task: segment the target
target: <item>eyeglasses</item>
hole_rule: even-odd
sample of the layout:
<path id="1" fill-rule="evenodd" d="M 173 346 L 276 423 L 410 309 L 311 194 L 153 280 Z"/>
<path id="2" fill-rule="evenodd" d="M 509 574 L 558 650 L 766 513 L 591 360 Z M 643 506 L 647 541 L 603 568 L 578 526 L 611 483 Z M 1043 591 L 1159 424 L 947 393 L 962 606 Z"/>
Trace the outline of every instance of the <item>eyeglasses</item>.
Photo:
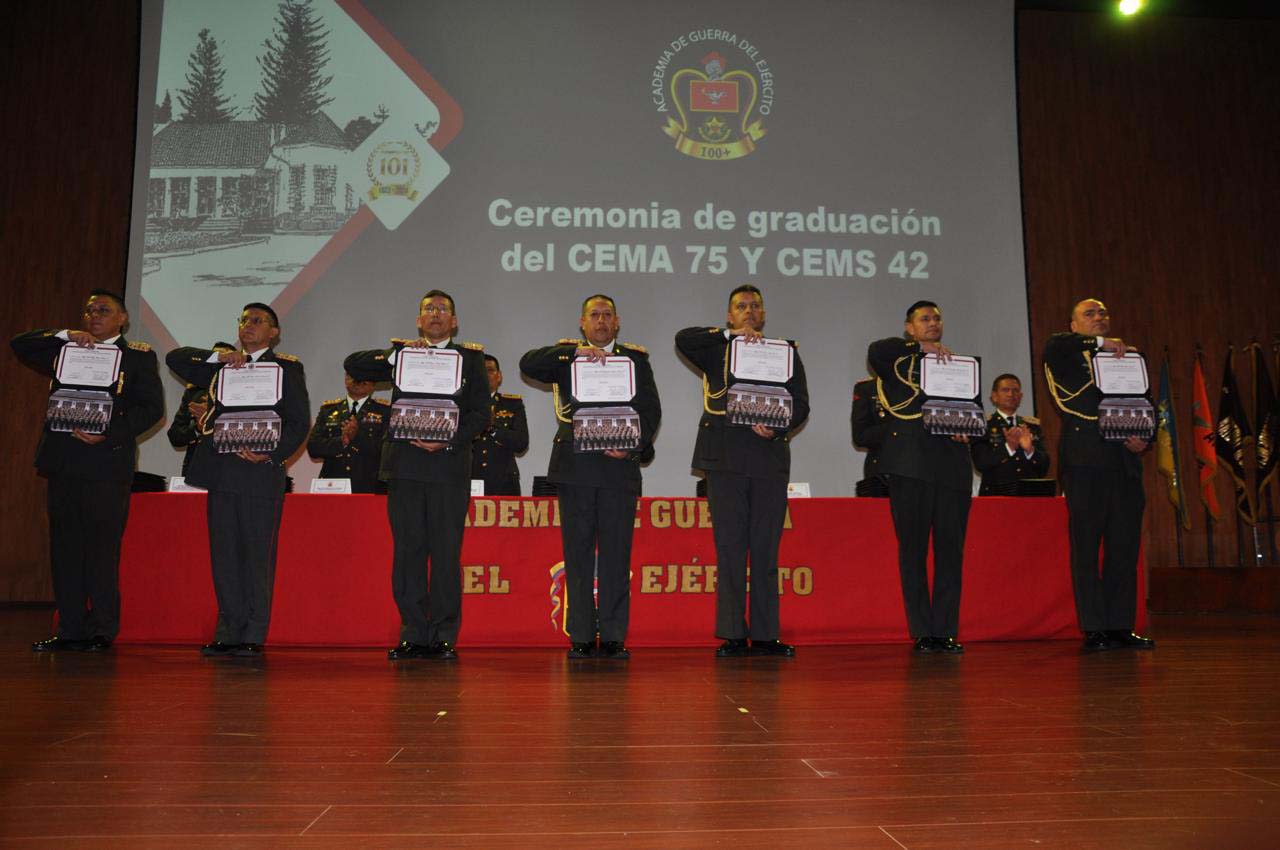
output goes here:
<path id="1" fill-rule="evenodd" d="M 84 316 L 101 316 L 103 317 L 112 315 L 116 312 L 116 308 L 111 305 L 100 305 L 85 307 Z"/>
<path id="2" fill-rule="evenodd" d="M 238 323 L 241 327 L 246 326 L 269 325 L 271 324 L 270 319 L 258 316 L 248 316 L 246 317 L 241 317 Z"/>
<path id="3" fill-rule="evenodd" d="M 419 312 L 423 314 L 450 314 L 453 312 L 451 307 L 432 304 L 428 304 L 423 306 Z"/>

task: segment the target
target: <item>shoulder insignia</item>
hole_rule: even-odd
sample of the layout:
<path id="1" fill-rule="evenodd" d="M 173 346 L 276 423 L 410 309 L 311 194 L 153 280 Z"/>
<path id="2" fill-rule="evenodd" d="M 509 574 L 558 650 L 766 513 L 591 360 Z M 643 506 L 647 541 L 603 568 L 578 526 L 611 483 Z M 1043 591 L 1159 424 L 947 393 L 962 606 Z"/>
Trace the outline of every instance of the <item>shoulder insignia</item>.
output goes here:
<path id="1" fill-rule="evenodd" d="M 456 343 L 459 347 L 474 351 L 483 351 L 484 348 L 483 344 L 475 342 L 459 342 Z"/>
<path id="2" fill-rule="evenodd" d="M 410 343 L 416 341 L 415 339 L 403 338 L 391 338 L 390 342 L 393 346 L 398 344 L 401 345 L 405 345 Z"/>
<path id="3" fill-rule="evenodd" d="M 382 399 L 376 397 L 370 396 L 366 404 L 378 405 L 384 407 L 390 407 L 390 403 Z"/>
<path id="4" fill-rule="evenodd" d="M 1030 416 L 1023 416 L 1022 418 L 1026 423 L 1037 426 L 1041 424 L 1040 420 L 1036 417 Z"/>
<path id="5" fill-rule="evenodd" d="M 138 341 L 128 341 L 127 345 L 130 349 L 143 352 L 148 352 L 152 350 L 150 345 L 144 342 Z"/>
<path id="6" fill-rule="evenodd" d="M 644 346 L 637 344 L 626 342 L 621 342 L 617 344 L 623 348 L 635 351 L 642 354 L 648 354 L 647 350 Z"/>
<path id="7" fill-rule="evenodd" d="M 282 361 L 296 363 L 300 362 L 298 357 L 290 354 L 276 352 L 275 355 L 276 359 Z"/>
<path id="8" fill-rule="evenodd" d="M 563 338 L 557 341 L 556 345 L 580 345 L 583 341 L 579 339 L 573 338 Z"/>
<path id="9" fill-rule="evenodd" d="M 708 328 L 708 332 L 712 334 L 722 334 L 726 328 L 718 327 L 712 327 Z"/>
<path id="10" fill-rule="evenodd" d="M 502 393 L 499 395 L 503 398 L 513 400 L 521 400 L 522 396 L 518 394 Z"/>
<path id="11" fill-rule="evenodd" d="M 341 404 L 344 404 L 346 400 L 344 396 L 339 398 L 336 398 L 327 400 L 322 403 L 322 406 Z"/>

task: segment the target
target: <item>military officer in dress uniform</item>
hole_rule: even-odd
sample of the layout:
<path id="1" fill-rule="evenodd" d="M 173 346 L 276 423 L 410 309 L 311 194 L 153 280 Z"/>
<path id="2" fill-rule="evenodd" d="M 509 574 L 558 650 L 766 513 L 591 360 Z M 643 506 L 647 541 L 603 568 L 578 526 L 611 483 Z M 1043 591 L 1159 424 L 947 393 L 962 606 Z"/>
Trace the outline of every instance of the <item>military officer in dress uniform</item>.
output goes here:
<path id="1" fill-rule="evenodd" d="M 1122 443 L 1104 441 L 1097 425 L 1101 395 L 1094 381 L 1091 360 L 1100 356 L 1121 356 L 1132 348 L 1121 339 L 1110 337 L 1110 313 L 1101 301 L 1087 298 L 1073 307 L 1069 332 L 1054 334 L 1044 350 L 1044 365 L 1050 393 L 1064 420 L 1059 457 L 1060 477 L 1068 507 L 1072 578 L 1079 625 L 1084 635 L 1083 651 L 1092 652 L 1116 648 L 1153 649 L 1155 641 L 1133 633 L 1137 603 L 1136 570 L 1145 500 L 1141 455 L 1150 444 L 1134 436 Z M 1105 549 L 1099 572 L 1099 547 Z"/>
<path id="2" fill-rule="evenodd" d="M 120 546 L 125 527 L 135 466 L 136 440 L 163 417 L 163 394 L 155 355 L 145 343 L 127 341 L 122 333 L 129 320 L 122 298 L 105 290 L 92 290 L 84 304 L 82 329 L 36 330 L 14 337 L 10 344 L 21 362 L 52 380 L 51 390 L 62 388 L 55 375 L 60 353 L 69 342 L 86 348 L 109 347 L 120 350 L 118 378 L 107 390 L 113 405 L 104 433 L 89 433 L 82 429 L 55 432 L 46 427 L 40 438 L 35 461 L 39 474 L 46 477 L 52 582 L 58 613 L 58 634 L 31 646 L 37 652 L 66 650 L 101 651 L 109 648 L 119 630 L 120 606 L 118 575 Z"/>
<path id="3" fill-rule="evenodd" d="M 971 454 L 974 465 L 982 477 L 978 496 L 996 495 L 1015 495 L 1016 482 L 1026 479 L 1044 478 L 1048 471 L 1051 460 L 1042 445 L 1042 436 L 1038 418 L 1017 415 L 1022 398 L 1021 380 L 1013 374 L 1005 373 L 994 379 L 990 399 L 997 409 L 988 420 L 986 438 L 972 441 Z"/>
<path id="4" fill-rule="evenodd" d="M 735 657 L 750 654 L 792 657 L 795 647 L 779 640 L 778 551 L 787 509 L 786 489 L 790 473 L 790 438 L 810 415 L 805 368 L 793 342 L 793 376 L 784 384 L 792 398 L 792 416 L 787 429 L 775 429 L 762 425 L 729 425 L 726 420 L 728 360 L 733 338 L 742 337 L 749 343 L 761 341 L 766 317 L 762 293 L 755 285 L 743 284 L 730 293 L 725 327 L 695 326 L 679 331 L 675 339 L 678 350 L 703 373 L 703 409 L 691 466 L 706 475 L 718 567 L 715 634 L 724 641 L 716 651 L 716 657 Z M 750 618 L 747 623 L 747 582 L 748 556 L 751 575 Z"/>
<path id="5" fill-rule="evenodd" d="M 372 396 L 375 384 L 371 381 L 357 381 L 348 374 L 345 378 L 347 396 L 326 401 L 322 404 L 307 442 L 308 455 L 314 460 L 323 460 L 320 478 L 345 478 L 350 480 L 353 493 L 386 493 L 385 485 L 378 480 L 382 446 L 390 413 L 390 405 Z"/>
<path id="6" fill-rule="evenodd" d="M 488 426 L 477 439 L 473 448 L 472 480 L 484 480 L 484 495 L 507 496 L 520 496 L 520 483 L 516 455 L 527 451 L 529 439 L 527 420 L 523 401 L 519 395 L 499 393 L 503 378 L 499 361 L 493 355 L 485 354 L 485 363 L 490 393 L 490 416 Z"/>
<path id="7" fill-rule="evenodd" d="M 488 393 L 482 345 L 452 340 L 459 326 L 454 299 L 446 292 L 432 289 L 420 299 L 416 325 L 421 336 L 415 339 L 392 339 L 390 348 L 355 352 L 345 358 L 344 369 L 357 381 L 390 382 L 399 356 L 404 349 L 448 348 L 461 356 L 461 385 L 453 399 L 458 409 L 458 421 L 453 437 L 447 441 L 392 441 L 389 434 L 384 442 L 379 477 L 388 484 L 388 516 L 393 538 L 392 591 L 401 618 L 400 643 L 388 651 L 390 661 L 418 659 L 454 660 L 457 656 L 455 645 L 461 625 L 461 547 L 469 502 L 472 443 L 488 421 Z M 392 407 L 403 396 L 399 387 L 393 388 Z"/>
<path id="8" fill-rule="evenodd" d="M 223 351 L 184 347 L 169 352 L 165 363 L 184 381 L 209 388 L 210 398 L 216 400 L 200 422 L 201 434 L 187 477 L 189 483 L 207 490 L 207 519 L 213 581 L 218 604 L 218 616 L 213 640 L 200 649 L 205 656 L 259 657 L 268 634 L 276 563 L 277 542 L 285 494 L 286 463 L 306 438 L 309 424 L 309 405 L 303 365 L 295 356 L 274 351 L 280 335 L 279 319 L 271 306 L 256 302 L 245 305 L 238 322 L 239 351 Z M 241 450 L 220 454 L 212 437 L 218 419 L 229 410 L 217 401 L 217 383 L 223 379 L 223 370 L 242 368 L 249 364 L 278 364 L 281 370 L 280 399 L 270 408 L 280 419 L 280 432 L 274 449 L 266 451 Z"/>
<path id="9" fill-rule="evenodd" d="M 641 488 L 640 463 L 652 457 L 652 443 L 661 418 L 660 403 L 647 351 L 642 346 L 616 342 L 620 323 L 613 298 L 598 293 L 583 301 L 579 324 L 583 338 L 562 339 L 554 345 L 529 351 L 521 358 L 520 369 L 528 378 L 552 385 L 555 414 L 560 426 L 555 434 L 547 478 L 558 485 L 568 610 L 567 625 L 571 646 L 568 654 L 571 659 L 589 658 L 597 653 L 606 658 L 623 659 L 630 657 L 625 642 L 629 621 L 630 582 L 629 569 L 636 508 Z M 635 394 L 629 405 L 640 418 L 639 445 L 633 450 L 575 452 L 573 418 L 580 405 L 572 395 L 572 368 L 578 357 L 601 363 L 606 357 L 626 357 L 634 362 Z M 592 589 L 598 579 L 598 612 Z"/>
<path id="10" fill-rule="evenodd" d="M 187 475 L 197 445 L 201 437 L 199 423 L 207 411 L 209 404 L 208 388 L 185 382 L 183 394 L 173 419 L 166 433 L 171 445 L 176 449 L 184 449 L 184 453 L 181 470 L 183 477 Z M 219 341 L 212 346 L 214 351 L 234 351 L 235 347 L 228 343 Z"/>
<path id="11" fill-rule="evenodd" d="M 930 353 L 946 359 L 953 353 L 942 343 L 943 323 L 941 310 L 931 301 L 918 301 L 905 312 L 904 335 L 878 340 L 870 345 L 867 359 L 877 379 L 877 392 L 883 408 L 892 418 L 879 461 L 879 470 L 888 482 L 891 513 L 898 542 L 900 576 L 909 630 L 917 653 L 963 653 L 963 645 L 957 641 L 964 542 L 971 499 L 973 472 L 967 448 L 968 437 L 932 435 L 925 430 L 922 420 L 923 396 L 919 385 L 921 356 Z M 926 564 L 931 537 L 934 557 L 934 581 L 931 595 Z"/>
<path id="12" fill-rule="evenodd" d="M 878 473 L 879 457 L 885 434 L 888 429 L 887 416 L 876 394 L 875 379 L 870 377 L 856 382 L 854 386 L 851 413 L 851 425 L 852 439 L 855 446 L 866 451 L 863 464 L 863 478 L 856 486 L 856 494 L 860 496 L 883 497 L 888 495 L 887 488 Z"/>

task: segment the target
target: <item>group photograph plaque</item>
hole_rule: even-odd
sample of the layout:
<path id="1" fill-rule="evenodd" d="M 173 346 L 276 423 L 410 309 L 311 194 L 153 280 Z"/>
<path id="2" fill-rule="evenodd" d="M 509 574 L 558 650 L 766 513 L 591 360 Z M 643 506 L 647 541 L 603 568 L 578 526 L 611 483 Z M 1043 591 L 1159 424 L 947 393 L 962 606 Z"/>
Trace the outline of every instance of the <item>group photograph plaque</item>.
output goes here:
<path id="1" fill-rule="evenodd" d="M 638 448 L 640 440 L 640 423 L 638 414 L 629 406 L 587 407 L 576 409 L 573 418 L 574 450 L 578 453 L 589 453 L 609 451 L 628 451 Z"/>
<path id="2" fill-rule="evenodd" d="M 980 437 L 985 433 L 986 425 L 982 409 L 973 399 L 979 395 L 980 379 L 980 364 L 976 357 L 961 355 L 951 355 L 945 361 L 930 352 L 920 358 L 920 389 L 927 399 L 922 408 L 923 425 L 928 433 L 941 436 L 959 436 Z"/>
<path id="3" fill-rule="evenodd" d="M 1143 395 L 1149 391 L 1149 379 L 1144 357 L 1139 352 L 1129 351 L 1120 357 L 1101 351 L 1092 358 L 1092 367 L 1095 384 L 1104 397 L 1099 403 L 1098 430 L 1105 441 L 1122 442 L 1132 437 L 1151 441 L 1155 432 L 1155 414 L 1153 406 Z"/>
<path id="4" fill-rule="evenodd" d="M 247 363 L 240 367 L 223 366 L 218 375 L 215 398 L 224 407 L 239 408 L 270 408 L 281 400 L 283 371 L 278 363 Z"/>
<path id="5" fill-rule="evenodd" d="M 108 387 L 115 383 L 118 378 L 122 352 L 117 345 L 97 345 L 93 347 L 87 347 L 68 342 L 60 351 L 54 376 L 60 385 L 82 387 Z"/>
<path id="6" fill-rule="evenodd" d="M 760 425 L 776 429 L 787 429 L 792 419 L 793 403 L 791 395 L 784 387 L 746 383 L 734 383 L 728 387 L 726 399 L 726 413 L 730 424 L 747 426 Z"/>
<path id="7" fill-rule="evenodd" d="M 279 445 L 282 424 L 279 415 L 270 410 L 253 410 L 249 411 L 225 411 L 219 414 L 213 425 L 213 439 L 216 452 L 220 454 L 236 453 L 243 450 L 259 453 L 273 452 Z"/>
<path id="8" fill-rule="evenodd" d="M 388 434 L 391 440 L 399 441 L 447 442 L 453 439 L 459 423 L 459 409 L 453 400 L 438 398 L 402 398 L 394 401 L 388 425 Z"/>
<path id="9" fill-rule="evenodd" d="M 458 351 L 451 349 L 428 348 L 404 348 L 397 352 L 395 370 L 395 385 L 401 392 L 441 396 L 455 396 L 462 387 L 462 357 Z"/>
<path id="10" fill-rule="evenodd" d="M 48 400 L 46 419 L 49 429 L 54 432 L 70 432 L 78 430 L 88 434 L 104 434 L 110 422 L 113 409 L 113 400 L 109 393 L 101 390 L 78 390 L 63 388 L 52 393 Z"/>

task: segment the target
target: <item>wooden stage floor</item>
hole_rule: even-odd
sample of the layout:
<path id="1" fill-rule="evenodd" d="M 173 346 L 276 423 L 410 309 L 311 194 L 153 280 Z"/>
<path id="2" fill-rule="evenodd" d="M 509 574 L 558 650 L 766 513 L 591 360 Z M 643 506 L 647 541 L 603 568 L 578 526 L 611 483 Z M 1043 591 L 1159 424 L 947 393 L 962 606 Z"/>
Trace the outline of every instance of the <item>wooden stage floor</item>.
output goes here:
<path id="1" fill-rule="evenodd" d="M 907 645 L 801 648 L 797 659 L 715 659 L 705 650 L 638 650 L 630 662 L 568 662 L 559 651 L 461 650 L 460 661 L 391 664 L 377 651 L 269 650 L 263 660 L 204 660 L 191 648 L 119 647 L 107 655 L 34 655 L 26 642 L 44 635 L 49 611 L 0 610 L 0 845 L 41 847 L 630 847 L 907 848 L 1280 848 L 1280 620 L 1155 618 L 1156 652 L 1081 656 L 1076 642 L 971 644 L 965 657 L 911 657 Z"/>

